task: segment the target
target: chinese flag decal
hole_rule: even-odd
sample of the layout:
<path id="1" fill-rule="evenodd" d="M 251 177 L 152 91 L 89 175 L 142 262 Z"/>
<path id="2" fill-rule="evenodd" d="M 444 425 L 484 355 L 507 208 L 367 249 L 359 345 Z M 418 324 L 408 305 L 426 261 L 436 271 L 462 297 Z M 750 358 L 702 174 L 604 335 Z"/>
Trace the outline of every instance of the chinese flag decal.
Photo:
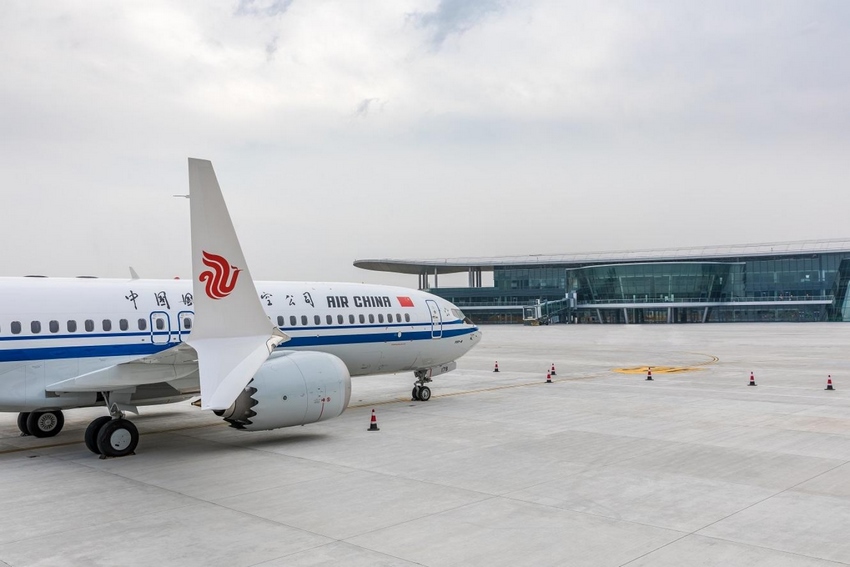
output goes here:
<path id="1" fill-rule="evenodd" d="M 401 307 L 414 307 L 414 304 L 410 297 L 408 297 L 398 296 L 397 298 Z"/>

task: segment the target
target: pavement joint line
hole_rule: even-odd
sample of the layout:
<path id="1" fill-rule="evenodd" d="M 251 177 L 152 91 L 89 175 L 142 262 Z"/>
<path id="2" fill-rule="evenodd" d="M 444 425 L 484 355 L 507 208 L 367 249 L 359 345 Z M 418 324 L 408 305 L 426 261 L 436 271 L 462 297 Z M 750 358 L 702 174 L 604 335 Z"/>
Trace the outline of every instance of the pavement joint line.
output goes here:
<path id="1" fill-rule="evenodd" d="M 340 541 L 347 543 L 353 538 L 371 534 L 393 527 L 403 526 L 403 525 L 440 515 L 449 512 L 453 512 L 467 507 L 502 498 L 502 496 L 484 493 L 480 493 L 488 497 L 473 502 L 469 502 L 452 507 L 439 511 L 429 513 L 417 518 L 413 518 L 396 523 L 391 526 L 387 526 L 371 530 L 351 536 Z M 404 561 L 409 561 L 403 558 Z"/>
<path id="2" fill-rule="evenodd" d="M 691 536 L 709 539 L 732 544 L 747 546 L 759 549 L 768 550 L 788 555 L 830 563 L 835 565 L 846 566 L 850 565 L 849 563 L 833 559 L 827 559 L 810 555 L 801 554 L 801 553 L 778 549 L 755 543 L 730 540 L 702 534 L 689 534 L 688 538 Z"/>
<path id="3" fill-rule="evenodd" d="M 739 544 L 750 545 L 749 543 L 736 540 L 704 535 L 697 533 L 728 519 L 751 508 L 794 489 L 799 486 L 822 476 L 850 463 L 850 461 L 844 461 L 837 465 L 813 476 L 750 504 L 740 509 L 695 530 L 676 540 L 670 542 L 620 565 L 622 567 L 675 543 L 688 536 L 709 537 L 716 540 Z M 770 547 L 764 547 L 756 545 L 755 547 L 760 547 L 783 553 L 790 553 L 797 556 L 806 557 L 812 559 L 832 561 L 825 558 L 800 554 Z"/>
<path id="4" fill-rule="evenodd" d="M 526 382 L 518 384 L 510 384 L 479 389 L 437 394 L 431 398 L 442 398 L 476 394 L 516 388 L 535 386 L 545 384 L 545 380 L 538 382 Z M 76 440 L 30 447 L 20 447 L 0 450 L 0 455 L 13 453 L 68 446 L 83 442 Z M 219 422 L 209 424 L 191 425 L 159 430 L 143 433 L 147 435 L 178 432 L 188 430 L 219 426 Z M 553 379 L 552 383 L 564 383 L 569 382 L 587 385 L 587 381 L 606 376 L 604 372 L 584 376 Z M 404 402 L 412 402 L 406 397 L 399 397 L 393 399 L 361 404 L 349 405 L 346 409 L 351 408 L 356 409 L 366 407 L 387 405 Z M 637 384 L 625 383 L 619 383 L 620 386 L 637 389 L 644 387 Z M 820 396 L 806 396 L 794 395 L 795 398 L 824 399 Z M 726 393 L 729 390 L 701 390 L 701 392 Z M 664 389 L 668 390 L 681 391 L 677 388 L 654 387 L 657 390 Z M 791 394 L 783 394 L 771 393 L 770 395 L 786 397 L 791 397 Z M 771 403 L 783 403 L 781 402 L 772 402 L 765 400 Z M 771 386 L 775 388 L 782 386 Z"/>

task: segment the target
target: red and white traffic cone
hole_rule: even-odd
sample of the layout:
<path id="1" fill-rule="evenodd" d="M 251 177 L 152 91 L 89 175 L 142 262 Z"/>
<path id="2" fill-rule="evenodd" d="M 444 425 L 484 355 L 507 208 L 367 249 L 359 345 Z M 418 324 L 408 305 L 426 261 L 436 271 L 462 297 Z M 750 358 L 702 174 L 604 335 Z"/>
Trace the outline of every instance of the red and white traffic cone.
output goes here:
<path id="1" fill-rule="evenodd" d="M 377 421 L 375 409 L 372 409 L 370 425 L 368 431 L 379 431 L 379 429 L 377 425 Z"/>
<path id="2" fill-rule="evenodd" d="M 654 381 L 653 377 L 652 379 L 651 367 L 648 367 L 647 372 L 646 381 Z"/>
<path id="3" fill-rule="evenodd" d="M 555 365 L 556 364 L 552 363 L 550 375 L 555 376 L 556 374 L 556 370 Z"/>
<path id="4" fill-rule="evenodd" d="M 827 386 L 825 389 L 826 390 L 835 390 L 835 389 L 832 382 L 831 375 L 828 375 Z"/>
<path id="5" fill-rule="evenodd" d="M 757 386 L 756 382 L 755 381 L 753 372 L 751 370 L 751 374 L 749 380 L 748 386 Z"/>
<path id="6" fill-rule="evenodd" d="M 550 383 L 551 385 L 552 381 L 551 378 L 551 374 L 547 372 L 546 383 Z"/>
<path id="7" fill-rule="evenodd" d="M 499 371 L 498 363 L 496 360 L 493 372 L 496 373 L 500 372 Z"/>

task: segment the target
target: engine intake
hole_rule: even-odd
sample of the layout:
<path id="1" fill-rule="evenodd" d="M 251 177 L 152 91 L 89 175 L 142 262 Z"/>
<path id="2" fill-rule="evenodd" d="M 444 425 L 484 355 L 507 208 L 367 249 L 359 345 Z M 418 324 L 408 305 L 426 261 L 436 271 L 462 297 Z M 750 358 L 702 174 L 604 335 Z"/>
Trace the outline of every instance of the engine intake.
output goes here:
<path id="1" fill-rule="evenodd" d="M 234 428 L 255 431 L 302 425 L 327 420 L 341 415 L 348 405 L 351 393 L 350 373 L 342 360 L 332 354 L 313 352 L 286 352 L 274 356 L 265 363 L 230 407 L 222 412 L 216 412 Z"/>

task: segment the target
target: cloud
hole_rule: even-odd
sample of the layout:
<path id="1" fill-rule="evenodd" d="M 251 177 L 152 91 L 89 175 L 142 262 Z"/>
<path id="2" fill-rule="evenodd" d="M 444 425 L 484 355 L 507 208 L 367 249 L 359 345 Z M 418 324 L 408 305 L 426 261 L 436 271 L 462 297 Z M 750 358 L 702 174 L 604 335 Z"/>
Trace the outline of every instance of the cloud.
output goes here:
<path id="1" fill-rule="evenodd" d="M 285 13 L 290 7 L 294 0 L 240 0 L 234 13 L 239 16 L 273 17 Z"/>
<path id="2" fill-rule="evenodd" d="M 273 60 L 278 48 L 279 34 L 275 34 L 270 41 L 266 44 L 265 49 L 267 63 Z"/>
<path id="3" fill-rule="evenodd" d="M 431 34 L 431 43 L 435 49 L 439 48 L 450 35 L 461 35 L 484 20 L 491 13 L 500 11 L 503 7 L 503 2 L 496 0 L 441 0 L 435 10 L 427 12 L 412 12 L 409 17 L 417 27 L 429 30 Z"/>
<path id="4" fill-rule="evenodd" d="M 367 116 L 371 113 L 382 111 L 386 103 L 385 101 L 383 102 L 378 98 L 365 98 L 357 106 L 354 113 L 355 117 L 365 118 Z"/>

